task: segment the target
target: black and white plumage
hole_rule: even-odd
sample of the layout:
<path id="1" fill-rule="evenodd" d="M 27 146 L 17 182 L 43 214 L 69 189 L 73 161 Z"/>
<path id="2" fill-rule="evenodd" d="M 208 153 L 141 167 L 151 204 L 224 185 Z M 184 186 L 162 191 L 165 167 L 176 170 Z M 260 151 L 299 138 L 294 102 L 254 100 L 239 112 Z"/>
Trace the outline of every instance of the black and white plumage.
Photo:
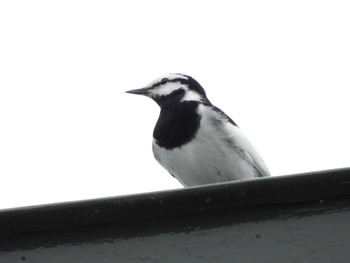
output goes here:
<path id="1" fill-rule="evenodd" d="M 210 103 L 203 88 L 196 80 L 189 76 L 181 74 L 168 74 L 152 82 L 145 88 L 127 91 L 128 93 L 144 95 L 153 99 L 160 106 L 161 111 L 153 133 L 153 152 L 157 161 L 185 186 L 191 186 L 268 176 L 269 172 L 263 160 L 232 119 L 219 109 Z"/>

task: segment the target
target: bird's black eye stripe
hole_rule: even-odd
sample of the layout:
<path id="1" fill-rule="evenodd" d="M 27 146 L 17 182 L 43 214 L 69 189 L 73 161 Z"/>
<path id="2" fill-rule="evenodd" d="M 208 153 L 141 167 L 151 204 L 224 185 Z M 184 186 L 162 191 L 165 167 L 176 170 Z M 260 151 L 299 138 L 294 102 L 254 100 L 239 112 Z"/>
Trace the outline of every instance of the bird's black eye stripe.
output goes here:
<path id="1" fill-rule="evenodd" d="M 163 78 L 162 80 L 161 78 L 160 84 L 163 85 L 167 83 L 168 81 L 169 83 L 169 79 L 167 78 Z"/>

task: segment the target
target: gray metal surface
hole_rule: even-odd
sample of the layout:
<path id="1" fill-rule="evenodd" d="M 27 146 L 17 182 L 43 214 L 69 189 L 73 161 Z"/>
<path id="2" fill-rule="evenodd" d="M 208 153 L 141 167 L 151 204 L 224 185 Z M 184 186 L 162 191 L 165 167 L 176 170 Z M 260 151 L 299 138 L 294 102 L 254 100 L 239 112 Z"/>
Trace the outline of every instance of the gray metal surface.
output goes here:
<path id="1" fill-rule="evenodd" d="M 170 191 L 86 201 L 0 211 L 0 262 L 236 262 L 347 262 L 350 255 L 350 231 L 348 226 L 350 217 L 350 169 L 345 169 L 335 170 L 289 176 L 276 177 Z"/>

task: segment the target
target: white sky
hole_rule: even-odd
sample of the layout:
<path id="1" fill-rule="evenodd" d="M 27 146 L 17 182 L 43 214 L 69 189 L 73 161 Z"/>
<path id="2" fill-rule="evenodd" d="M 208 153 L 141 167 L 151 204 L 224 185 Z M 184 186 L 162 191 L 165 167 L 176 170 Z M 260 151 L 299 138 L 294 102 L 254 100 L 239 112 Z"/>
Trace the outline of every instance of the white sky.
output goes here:
<path id="1" fill-rule="evenodd" d="M 159 107 L 150 99 L 123 93 L 127 90 L 141 87 L 165 73 L 174 72 L 189 74 L 198 80 L 206 90 L 210 100 L 234 119 L 247 135 L 264 158 L 273 176 L 350 166 L 349 88 L 350 84 L 350 1 L 94 1 L 70 1 L 0 1 L 0 208 L 104 197 L 175 188 L 181 187 L 153 158 L 151 147 L 152 132 L 159 113 Z"/>

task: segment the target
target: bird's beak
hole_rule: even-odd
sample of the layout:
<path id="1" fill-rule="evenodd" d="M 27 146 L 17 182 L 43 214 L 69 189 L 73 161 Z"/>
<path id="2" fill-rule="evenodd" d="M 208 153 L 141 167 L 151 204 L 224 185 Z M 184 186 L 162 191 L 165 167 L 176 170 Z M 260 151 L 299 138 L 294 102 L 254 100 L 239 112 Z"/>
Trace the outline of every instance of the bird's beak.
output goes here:
<path id="1" fill-rule="evenodd" d="M 127 91 L 125 92 L 128 93 L 139 95 L 143 95 L 147 96 L 149 93 L 148 88 L 142 88 L 140 89 L 135 89 Z"/>

